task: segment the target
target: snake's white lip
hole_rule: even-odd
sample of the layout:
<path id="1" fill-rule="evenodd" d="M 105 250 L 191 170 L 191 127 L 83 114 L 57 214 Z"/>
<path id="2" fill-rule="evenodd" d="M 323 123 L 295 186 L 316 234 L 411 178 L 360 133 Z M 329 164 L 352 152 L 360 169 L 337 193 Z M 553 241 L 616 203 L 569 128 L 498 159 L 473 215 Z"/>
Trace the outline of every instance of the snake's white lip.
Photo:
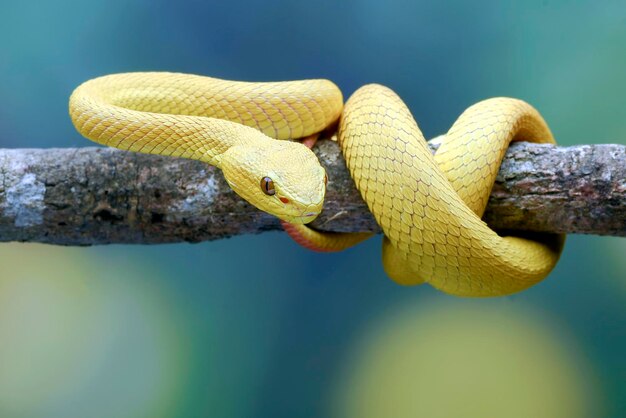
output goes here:
<path id="1" fill-rule="evenodd" d="M 308 212 L 301 215 L 290 219 L 288 222 L 299 224 L 306 224 L 311 222 L 320 214 L 316 212 Z"/>

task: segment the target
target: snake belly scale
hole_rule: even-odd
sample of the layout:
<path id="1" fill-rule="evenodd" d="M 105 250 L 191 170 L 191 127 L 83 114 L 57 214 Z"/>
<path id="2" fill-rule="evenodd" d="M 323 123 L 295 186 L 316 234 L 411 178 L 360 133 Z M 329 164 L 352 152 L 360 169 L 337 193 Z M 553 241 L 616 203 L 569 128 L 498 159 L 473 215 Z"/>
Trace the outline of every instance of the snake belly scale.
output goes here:
<path id="1" fill-rule="evenodd" d="M 356 91 L 343 107 L 342 93 L 331 81 L 323 80 L 264 83 L 237 82 L 177 73 L 127 73 L 107 76 L 88 81 L 76 89 L 70 99 L 70 116 L 78 131 L 96 142 L 127 150 L 197 159 L 221 168 L 228 183 L 241 196 L 259 208 L 293 224 L 292 233 L 303 238 L 299 242 L 319 250 L 339 250 L 367 238 L 366 234 L 343 234 L 314 231 L 305 225 L 321 212 L 325 190 L 325 172 L 311 151 L 299 143 L 274 139 L 294 139 L 309 136 L 327 128 L 339 119 L 338 138 L 348 168 L 363 198 L 384 232 L 383 263 L 389 276 L 400 284 L 417 284 L 426 282 L 447 293 L 463 296 L 499 296 L 523 290 L 545 278 L 557 262 L 564 242 L 564 236 L 549 234 L 500 236 L 480 220 L 502 159 L 510 141 L 554 142 L 551 132 L 538 112 L 524 101 L 506 98 L 487 99 L 472 106 L 463 113 L 444 137 L 437 153 L 433 156 L 409 110 L 394 92 L 380 85 L 367 85 Z"/>

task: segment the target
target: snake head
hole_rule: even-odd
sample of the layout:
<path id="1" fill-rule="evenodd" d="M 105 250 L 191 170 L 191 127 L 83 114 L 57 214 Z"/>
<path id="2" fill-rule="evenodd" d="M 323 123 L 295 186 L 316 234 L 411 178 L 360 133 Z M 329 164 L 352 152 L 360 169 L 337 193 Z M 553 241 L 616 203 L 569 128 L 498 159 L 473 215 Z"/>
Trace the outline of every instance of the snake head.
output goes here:
<path id="1" fill-rule="evenodd" d="M 230 148 L 221 156 L 221 168 L 230 187 L 239 195 L 257 208 L 288 222 L 300 224 L 309 223 L 317 217 L 322 209 L 325 192 L 325 171 L 312 151 L 302 144 L 285 141 L 268 140 L 256 145 L 237 145 Z"/>

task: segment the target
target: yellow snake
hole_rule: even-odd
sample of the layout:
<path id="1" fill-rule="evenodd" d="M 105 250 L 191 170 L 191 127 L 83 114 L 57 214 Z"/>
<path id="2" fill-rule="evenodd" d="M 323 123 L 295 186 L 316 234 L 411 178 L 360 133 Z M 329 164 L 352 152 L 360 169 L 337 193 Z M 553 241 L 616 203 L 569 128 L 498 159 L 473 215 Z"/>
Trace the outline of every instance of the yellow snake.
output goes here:
<path id="1" fill-rule="evenodd" d="M 337 250 L 361 241 L 367 234 L 322 233 L 304 226 L 321 212 L 325 190 L 325 173 L 312 151 L 298 142 L 273 140 L 308 137 L 327 128 L 339 119 L 338 139 L 349 170 L 362 196 L 384 232 L 383 261 L 387 274 L 400 284 L 417 284 L 426 282 L 447 293 L 464 296 L 494 296 L 514 293 L 535 284 L 547 276 L 558 260 L 564 239 L 561 235 L 543 234 L 530 237 L 497 235 L 481 219 L 505 150 L 511 141 L 554 142 L 551 132 L 538 112 L 524 101 L 506 98 L 487 99 L 468 108 L 454 124 L 433 157 L 410 111 L 395 93 L 381 85 L 367 85 L 356 91 L 343 107 L 342 93 L 332 82 L 325 80 L 261 83 L 236 82 L 185 74 L 165 73 L 129 73 L 106 76 L 88 81 L 77 88 L 70 98 L 69 110 L 73 123 L 81 134 L 99 143 L 127 150 L 197 159 L 219 167 L 233 190 L 258 208 L 293 224 L 292 231 L 308 246 L 320 250 Z"/>

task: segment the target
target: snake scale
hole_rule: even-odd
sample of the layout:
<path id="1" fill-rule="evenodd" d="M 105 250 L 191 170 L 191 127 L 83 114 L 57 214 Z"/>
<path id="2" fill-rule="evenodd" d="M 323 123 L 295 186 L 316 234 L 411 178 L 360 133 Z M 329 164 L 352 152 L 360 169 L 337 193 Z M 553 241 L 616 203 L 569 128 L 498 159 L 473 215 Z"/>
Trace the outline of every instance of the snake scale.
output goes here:
<path id="1" fill-rule="evenodd" d="M 520 100 L 508 98 L 487 99 L 467 108 L 445 135 L 436 154 L 432 155 L 418 126 L 407 107 L 393 91 L 381 85 L 366 85 L 357 90 L 344 105 L 341 90 L 328 80 L 254 83 L 231 81 L 186 74 L 155 72 L 114 74 L 86 81 L 73 92 L 69 105 L 70 116 L 77 130 L 86 137 L 102 144 L 126 150 L 196 159 L 220 168 L 231 188 L 250 203 L 288 223 L 289 232 L 303 245 L 321 251 L 340 250 L 363 240 L 370 235 L 319 232 L 305 226 L 321 212 L 326 188 L 326 174 L 312 151 L 300 143 L 274 139 L 295 139 L 315 135 L 338 121 L 337 138 L 353 180 L 384 233 L 383 262 L 386 273 L 399 284 L 427 283 L 447 293 L 462 296 L 495 296 L 509 294 L 525 289 L 546 277 L 556 264 L 562 249 L 565 236 L 553 234 L 496 234 L 481 219 L 504 154 L 511 141 L 554 142 L 553 136 L 540 114 L 530 105 Z"/>

